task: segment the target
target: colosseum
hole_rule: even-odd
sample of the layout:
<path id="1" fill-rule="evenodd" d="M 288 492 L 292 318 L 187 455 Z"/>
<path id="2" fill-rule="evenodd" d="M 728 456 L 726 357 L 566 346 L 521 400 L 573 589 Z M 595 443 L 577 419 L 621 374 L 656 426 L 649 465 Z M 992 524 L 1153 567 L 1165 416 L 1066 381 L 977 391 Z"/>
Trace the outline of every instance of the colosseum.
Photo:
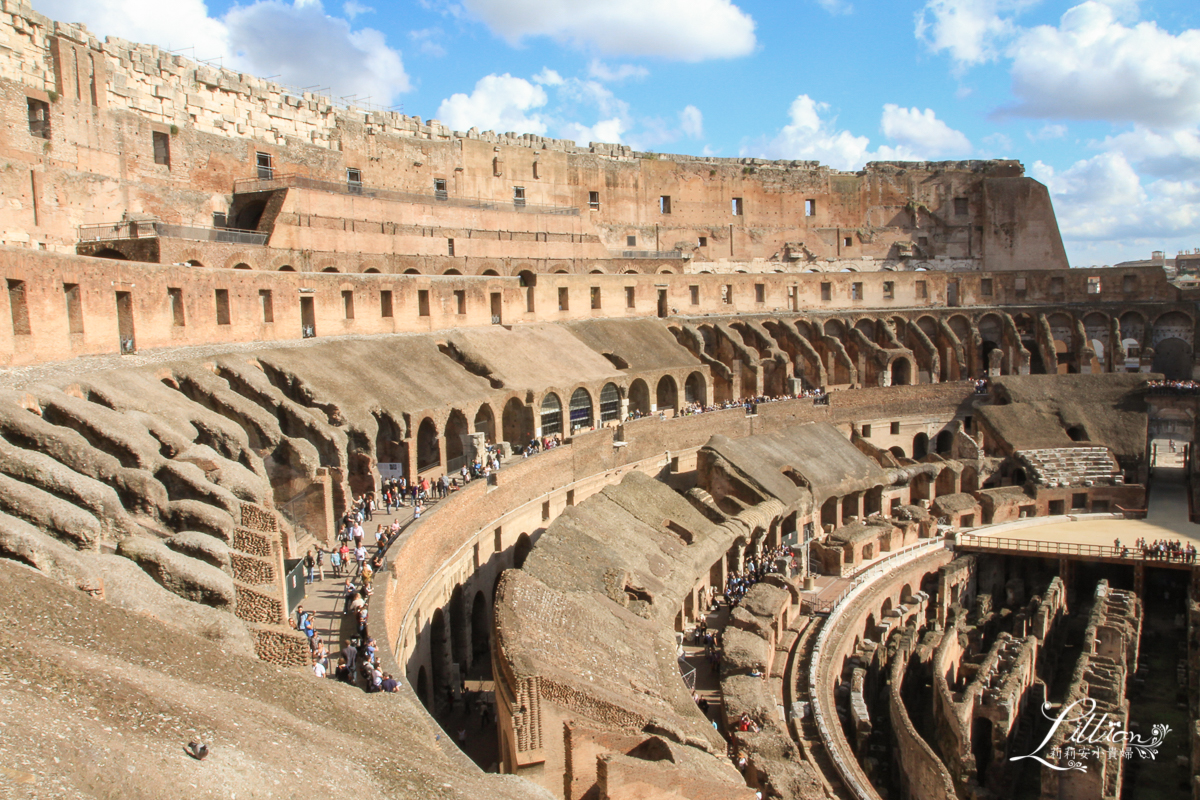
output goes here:
<path id="1" fill-rule="evenodd" d="M 435 120 L 363 110 L 46 18 L 18 0 L 0 12 L 2 141 L 0 348 L 0 642 L 0 797 L 41 798 L 252 798 L 310 796 L 599 800 L 779 799 L 1200 798 L 1200 585 L 1194 528 L 1197 298 L 1154 267 L 1069 269 L 1048 192 L 1015 161 L 877 163 L 846 173 L 819 164 L 650 154 L 615 145 L 448 129 Z"/>

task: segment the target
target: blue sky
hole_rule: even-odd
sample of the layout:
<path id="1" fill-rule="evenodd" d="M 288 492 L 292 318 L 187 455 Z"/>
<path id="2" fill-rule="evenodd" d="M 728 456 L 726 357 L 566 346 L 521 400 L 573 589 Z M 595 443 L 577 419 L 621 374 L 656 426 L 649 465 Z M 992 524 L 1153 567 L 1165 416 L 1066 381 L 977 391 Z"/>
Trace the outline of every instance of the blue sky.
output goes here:
<path id="1" fill-rule="evenodd" d="M 336 97 L 370 97 L 371 104 L 442 121 L 454 128 L 528 132 L 579 141 L 615 141 L 661 152 L 817 160 L 840 169 L 858 169 L 868 160 L 1015 158 L 1050 188 L 1072 265 L 1107 264 L 1200 246 L 1200 3 L 1169 0 L 929 0 L 925 2 L 838 0 L 414 0 L 410 2 L 277 0 L 238 3 L 220 0 L 35 0 L 36 9 L 58 20 L 86 22 L 93 32 L 156 44 L 298 87 L 317 87 Z"/>

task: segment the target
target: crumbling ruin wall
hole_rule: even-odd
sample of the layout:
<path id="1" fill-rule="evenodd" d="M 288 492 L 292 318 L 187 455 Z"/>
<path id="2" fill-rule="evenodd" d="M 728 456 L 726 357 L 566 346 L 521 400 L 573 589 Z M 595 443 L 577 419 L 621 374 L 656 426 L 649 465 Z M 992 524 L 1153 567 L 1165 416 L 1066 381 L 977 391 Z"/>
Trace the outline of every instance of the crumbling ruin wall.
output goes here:
<path id="1" fill-rule="evenodd" d="M 890 718 L 897 749 L 895 761 L 900 770 L 901 784 L 907 796 L 927 800 L 957 800 L 954 782 L 946 766 L 915 728 L 902 697 L 902 689 L 909 661 L 918 643 L 920 630 L 910 627 L 903 631 L 898 640 L 898 648 L 890 668 L 888 695 Z"/>

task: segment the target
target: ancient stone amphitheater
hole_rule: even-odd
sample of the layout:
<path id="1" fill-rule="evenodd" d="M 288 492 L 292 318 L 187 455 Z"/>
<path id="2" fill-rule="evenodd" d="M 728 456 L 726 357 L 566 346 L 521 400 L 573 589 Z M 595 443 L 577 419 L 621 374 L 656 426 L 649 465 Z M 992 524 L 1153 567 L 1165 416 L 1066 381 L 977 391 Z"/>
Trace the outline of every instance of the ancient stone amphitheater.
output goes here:
<path id="1" fill-rule="evenodd" d="M 449 130 L 435 121 L 368 111 L 49 20 L 17 1 L 0 12 L 3 186 L 0 323 L 0 642 L 0 797 L 135 798 L 346 796 L 369 798 L 1102 798 L 1192 795 L 1200 638 L 1193 559 L 1041 536 L 1063 525 L 1133 524 L 1146 514 L 1154 437 L 1181 441 L 1180 495 L 1189 497 L 1195 396 L 1148 382 L 1148 374 L 1193 377 L 1196 303 L 1152 268 L 1069 270 L 1047 193 L 1014 162 L 876 163 L 852 174 L 810 163 L 643 155 L 621 146 Z M 302 592 L 295 559 L 334 542 L 342 515 L 384 478 L 457 475 L 487 441 L 499 444 L 503 466 L 436 504 L 389 547 L 368 608 L 382 663 L 404 686 L 381 695 L 313 676 L 307 639 L 288 624 Z M 1089 700 L 1121 731 L 1171 725 L 1151 756 L 1108 751 L 1066 755 L 1071 733 L 1044 712 Z M 471 726 L 469 756 L 456 744 L 466 685 L 495 715 Z M 722 630 L 714 668 L 693 634 L 701 620 Z M 753 564 L 754 579 L 735 605 L 712 601 Z M 557 437 L 563 444 L 529 458 L 517 453 L 529 442 Z M 190 740 L 210 744 L 206 760 L 184 753 Z"/>

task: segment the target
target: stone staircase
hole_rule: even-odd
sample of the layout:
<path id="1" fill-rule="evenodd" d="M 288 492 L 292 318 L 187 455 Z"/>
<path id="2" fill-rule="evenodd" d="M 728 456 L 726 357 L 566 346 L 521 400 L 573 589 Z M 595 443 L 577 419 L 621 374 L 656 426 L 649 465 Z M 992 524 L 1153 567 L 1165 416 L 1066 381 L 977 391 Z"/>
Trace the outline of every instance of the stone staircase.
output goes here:
<path id="1" fill-rule="evenodd" d="M 256 653 L 261 659 L 283 666 L 307 666 L 310 662 L 310 652 L 307 637 L 287 625 L 286 595 L 283 580 L 283 543 L 276 513 L 252 504 L 241 503 L 241 524 L 235 528 L 233 540 L 230 544 L 230 563 L 235 591 L 235 615 L 246 624 L 254 638 Z"/>
<path id="2" fill-rule="evenodd" d="M 1017 451 L 1015 456 L 1028 468 L 1031 481 L 1048 487 L 1065 486 L 1083 486 L 1099 484 L 1118 484 L 1123 482 L 1120 470 L 1107 447 L 1070 447 L 1027 450 Z"/>

